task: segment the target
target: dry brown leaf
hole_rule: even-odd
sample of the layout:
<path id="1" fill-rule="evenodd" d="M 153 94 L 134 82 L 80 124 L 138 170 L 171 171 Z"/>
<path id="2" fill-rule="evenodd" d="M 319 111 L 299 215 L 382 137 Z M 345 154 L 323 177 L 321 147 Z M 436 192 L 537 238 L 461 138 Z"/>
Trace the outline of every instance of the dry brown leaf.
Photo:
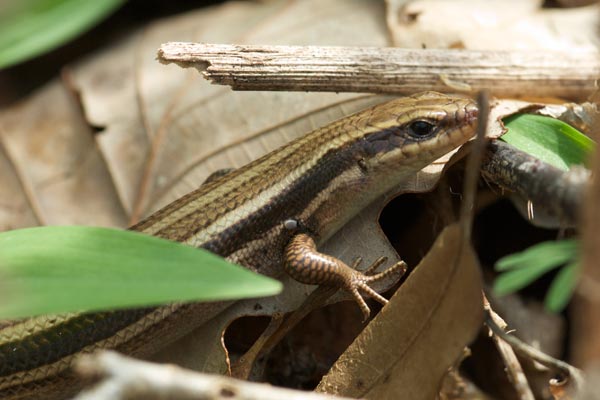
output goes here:
<path id="1" fill-rule="evenodd" d="M 512 0 L 508 1 L 470 0 L 455 0 L 450 2 L 442 0 L 420 0 L 416 1 L 396 0 L 387 0 L 387 20 L 395 46 L 413 48 L 464 48 L 474 50 L 510 50 L 539 49 L 559 51 L 596 50 L 598 5 L 571 9 L 541 8 L 542 0 Z"/>
<path id="2" fill-rule="evenodd" d="M 58 79 L 17 105 L 0 112 L 2 143 L 0 179 L 10 191 L 2 192 L 0 226 L 6 229 L 48 223 L 123 226 L 195 188 L 214 170 L 242 165 L 297 136 L 337 118 L 378 101 L 373 99 L 354 105 L 346 102 L 358 96 L 349 94 L 263 93 L 233 93 L 228 89 L 210 85 L 198 76 L 175 66 L 164 66 L 155 61 L 156 48 L 165 40 L 253 41 L 271 43 L 360 44 L 385 45 L 387 40 L 379 22 L 384 9 L 380 6 L 363 2 L 330 2 L 326 8 L 313 1 L 299 3 L 279 1 L 267 3 L 233 2 L 157 22 L 72 68 L 68 84 L 80 91 L 85 119 L 70 93 L 63 88 Z M 95 137 L 89 125 L 101 130 Z M 315 6 L 321 11 L 315 16 Z M 354 27 L 361 26 L 360 34 Z"/>
<path id="3" fill-rule="evenodd" d="M 486 133 L 487 138 L 497 138 L 506 132 L 502 119 L 517 113 L 529 113 L 549 116 L 563 121 L 583 131 L 589 131 L 593 123 L 596 108 L 594 104 L 590 103 L 574 104 L 576 103 L 554 104 L 548 104 L 541 102 L 531 102 L 522 100 L 502 99 L 492 99 L 490 102 L 490 111 Z"/>
<path id="4" fill-rule="evenodd" d="M 155 59 L 156 50 L 162 42 L 173 40 L 219 42 L 254 43 L 385 45 L 385 34 L 376 23 L 383 10 L 378 5 L 361 2 L 332 1 L 325 7 L 315 1 L 297 3 L 277 1 L 266 3 L 234 2 L 169 19 L 153 25 L 130 41 L 83 64 L 74 71 L 76 84 L 82 92 L 86 113 L 94 125 L 107 127 L 99 139 L 99 144 L 109 163 L 120 196 L 126 209 L 132 213 L 134 219 L 146 214 L 194 189 L 212 171 L 223 168 L 239 167 L 296 137 L 346 113 L 362 108 L 343 104 L 357 95 L 345 94 L 264 92 L 233 93 L 227 88 L 211 85 L 194 72 L 159 64 Z M 317 112 L 336 103 L 341 105 L 332 112 Z M 107 85 L 102 78 L 107 77 L 116 85 Z M 132 148 L 136 150 L 136 157 L 130 154 Z"/>
<path id="5" fill-rule="evenodd" d="M 83 119 L 70 93 L 58 82 L 53 82 L 22 103 L 0 113 L 0 161 L 4 167 L 0 169 L 0 180 L 3 186 L 0 203 L 0 230 L 13 229 L 36 225 L 78 224 L 108 226 L 124 225 L 125 215 L 113 189 L 112 182 L 103 159 L 95 144 L 90 128 Z"/>
<path id="6" fill-rule="evenodd" d="M 406 398 L 411 399 L 430 399 L 435 397 L 441 381 L 447 370 L 455 361 L 480 328 L 482 319 L 481 279 L 477 258 L 469 243 L 461 243 L 461 232 L 458 225 L 451 225 L 443 231 L 428 254 L 392 298 L 390 302 L 359 336 L 335 364 L 328 375 L 324 377 L 317 390 L 337 395 L 378 399 Z"/>

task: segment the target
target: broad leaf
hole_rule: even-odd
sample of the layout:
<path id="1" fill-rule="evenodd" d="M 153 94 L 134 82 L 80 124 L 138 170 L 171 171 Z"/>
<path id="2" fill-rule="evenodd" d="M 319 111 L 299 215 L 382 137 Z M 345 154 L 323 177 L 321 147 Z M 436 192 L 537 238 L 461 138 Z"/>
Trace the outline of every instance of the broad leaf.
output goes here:
<path id="1" fill-rule="evenodd" d="M 49 51 L 63 44 L 88 29 L 124 3 L 124 0 L 98 0 L 92 1 L 70 0 L 29 0 L 13 1 L 9 0 L 3 4 L 3 10 L 0 10 L 0 69 L 12 65 Z"/>
<path id="2" fill-rule="evenodd" d="M 504 141 L 537 158 L 560 169 L 567 170 L 573 165 L 584 165 L 588 157 L 595 147 L 595 143 L 590 139 L 569 125 L 557 119 L 538 115 L 526 114 L 519 114 L 504 119 L 505 125 L 509 131 L 500 138 Z"/>
<path id="3" fill-rule="evenodd" d="M 544 242 L 531 247 L 522 252 L 509 255 L 501 259 L 497 262 L 495 267 L 497 271 L 505 271 L 497 277 L 494 283 L 494 290 L 500 295 L 508 294 L 521 289 L 551 270 L 575 259 L 577 256 L 579 245 L 577 240 L 573 239 L 568 240 Z"/>
<path id="4" fill-rule="evenodd" d="M 575 289 L 577 282 L 579 266 L 579 263 L 574 262 L 562 268 L 555 277 L 545 297 L 545 305 L 547 309 L 554 312 L 561 312 L 570 300 Z"/>
<path id="5" fill-rule="evenodd" d="M 180 244 L 130 231 L 93 227 L 70 226 L 21 229 L 0 233 L 0 318 L 13 318 L 41 314 L 88 310 L 94 310 L 153 305 L 177 301 L 207 301 L 265 296 L 278 293 L 281 289 L 280 283 L 230 263 L 208 252 Z"/>
<path id="6" fill-rule="evenodd" d="M 569 240 L 553 241 L 543 242 L 530 247 L 523 251 L 505 256 L 497 261 L 495 267 L 496 271 L 503 271 L 536 266 L 534 267 L 543 269 L 547 267 L 559 266 L 574 258 L 578 250 L 578 241 L 574 239 Z"/>

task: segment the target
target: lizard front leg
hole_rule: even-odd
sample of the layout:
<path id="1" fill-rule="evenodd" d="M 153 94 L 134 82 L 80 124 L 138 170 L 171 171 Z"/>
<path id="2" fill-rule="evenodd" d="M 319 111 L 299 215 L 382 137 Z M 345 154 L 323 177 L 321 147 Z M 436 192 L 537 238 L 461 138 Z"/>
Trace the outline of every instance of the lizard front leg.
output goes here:
<path id="1" fill-rule="evenodd" d="M 361 292 L 373 298 L 383 305 L 387 304 L 387 300 L 371 288 L 368 284 L 378 281 L 394 273 L 404 274 L 406 270 L 406 265 L 404 261 L 400 261 L 384 271 L 376 274 L 372 273 L 386 261 L 385 257 L 378 258 L 366 271 L 362 272 L 355 269 L 361 263 L 361 258 L 357 258 L 351 267 L 334 257 L 318 252 L 314 241 L 310 235 L 301 233 L 294 236 L 286 247 L 285 252 L 285 269 L 288 274 L 298 281 L 308 284 L 316 284 L 339 287 L 348 291 L 357 302 L 366 321 L 371 311 L 360 293 Z"/>

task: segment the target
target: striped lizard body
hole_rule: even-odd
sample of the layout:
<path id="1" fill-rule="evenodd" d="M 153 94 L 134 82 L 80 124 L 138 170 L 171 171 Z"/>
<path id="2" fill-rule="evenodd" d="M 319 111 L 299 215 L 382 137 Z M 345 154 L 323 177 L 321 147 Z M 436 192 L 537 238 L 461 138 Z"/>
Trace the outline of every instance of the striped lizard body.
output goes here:
<path id="1" fill-rule="evenodd" d="M 369 311 L 359 291 L 384 303 L 385 299 L 368 287 L 369 283 L 384 276 L 387 272 L 369 277 L 356 271 L 334 258 L 317 253 L 316 248 L 372 201 L 397 186 L 440 157 L 464 143 L 473 136 L 477 112 L 475 104 L 469 99 L 429 92 L 394 100 L 346 117 L 314 131 L 244 166 L 208 183 L 165 207 L 130 229 L 203 248 L 265 275 L 276 277 L 286 270 L 298 281 L 315 284 L 332 284 L 350 290 L 366 316 Z M 139 356 L 150 354 L 206 321 L 230 303 L 221 303 L 220 309 L 213 304 L 190 303 L 130 310 L 37 317 L 0 326 L 0 399 L 38 398 L 63 398 L 77 389 L 76 379 L 70 375 L 69 368 L 78 355 L 103 348 L 109 348 Z M 389 271 L 401 269 L 397 264 Z"/>

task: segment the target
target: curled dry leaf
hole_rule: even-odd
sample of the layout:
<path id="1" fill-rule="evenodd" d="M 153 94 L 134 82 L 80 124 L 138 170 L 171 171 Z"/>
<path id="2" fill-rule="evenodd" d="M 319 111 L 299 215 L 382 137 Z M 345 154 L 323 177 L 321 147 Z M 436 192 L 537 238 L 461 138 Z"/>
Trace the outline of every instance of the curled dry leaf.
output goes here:
<path id="1" fill-rule="evenodd" d="M 506 132 L 502 119 L 514 114 L 523 113 L 529 113 L 548 116 L 565 122 L 584 132 L 590 132 L 592 126 L 596 117 L 597 111 L 595 104 L 587 102 L 579 104 L 574 103 L 554 104 L 549 104 L 538 102 L 530 102 L 521 100 L 501 99 L 493 99 L 490 103 L 490 114 L 488 120 L 488 128 L 485 135 L 489 138 L 497 138 Z"/>
<path id="2" fill-rule="evenodd" d="M 461 243 L 461 232 L 458 225 L 451 225 L 443 231 L 430 251 L 392 298 L 390 302 L 359 336 L 335 364 L 328 375 L 324 377 L 317 390 L 338 395 L 376 399 L 408 398 L 413 399 L 430 399 L 435 397 L 443 376 L 480 329 L 482 318 L 481 280 L 477 258 L 469 243 Z"/>

